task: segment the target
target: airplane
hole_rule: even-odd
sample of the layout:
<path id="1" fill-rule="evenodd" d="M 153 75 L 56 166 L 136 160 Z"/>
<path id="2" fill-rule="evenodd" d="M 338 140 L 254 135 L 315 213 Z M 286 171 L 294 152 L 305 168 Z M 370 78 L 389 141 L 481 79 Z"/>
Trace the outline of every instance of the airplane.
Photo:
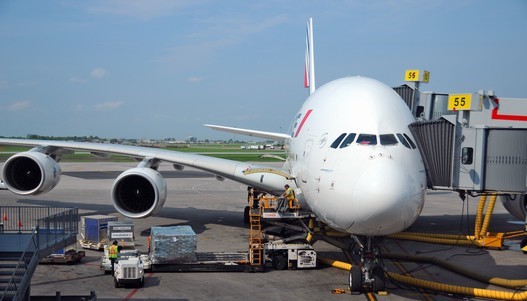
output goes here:
<path id="1" fill-rule="evenodd" d="M 160 149 L 126 145 L 95 143 L 14 139 L 0 139 L 0 145 L 16 145 L 33 147 L 28 151 L 15 154 L 4 163 L 2 175 L 6 188 L 18 195 L 36 195 L 50 191 L 59 183 L 61 172 L 59 163 L 62 155 L 78 150 L 88 151 L 97 156 L 117 154 L 133 157 L 140 161 L 137 166 L 123 172 L 114 181 L 111 194 L 114 207 L 122 215 L 131 218 L 145 218 L 155 214 L 163 207 L 167 194 L 166 182 L 157 169 L 162 162 L 171 163 L 177 171 L 189 166 L 215 174 L 218 180 L 230 179 L 272 194 L 282 194 L 285 183 L 294 188 L 297 199 L 314 213 L 318 220 L 339 231 L 347 232 L 359 248 L 349 276 L 349 287 L 354 291 L 360 290 L 364 283 L 369 284 L 377 291 L 384 290 L 384 271 L 377 260 L 376 238 L 403 231 L 414 223 L 420 214 L 424 204 L 427 186 L 426 173 L 422 158 L 408 125 L 415 121 L 408 106 L 392 88 L 374 79 L 358 76 L 339 78 L 316 88 L 315 80 L 312 18 L 307 23 L 305 85 L 311 93 L 294 117 L 289 133 L 278 133 L 214 125 L 204 125 L 213 129 L 283 142 L 286 146 L 286 160 L 281 168 Z"/>

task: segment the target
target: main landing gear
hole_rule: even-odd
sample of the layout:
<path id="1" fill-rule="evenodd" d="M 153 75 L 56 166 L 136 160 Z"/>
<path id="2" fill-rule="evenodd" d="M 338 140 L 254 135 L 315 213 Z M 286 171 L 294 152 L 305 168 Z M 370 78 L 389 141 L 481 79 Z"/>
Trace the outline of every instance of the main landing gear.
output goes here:
<path id="1" fill-rule="evenodd" d="M 349 283 L 350 291 L 355 293 L 368 292 L 372 291 L 376 293 L 385 290 L 385 274 L 383 264 L 379 261 L 380 255 L 380 249 L 375 245 L 373 237 L 363 237 L 351 236 L 355 241 L 354 247 L 351 248 L 352 267 L 349 276 Z"/>

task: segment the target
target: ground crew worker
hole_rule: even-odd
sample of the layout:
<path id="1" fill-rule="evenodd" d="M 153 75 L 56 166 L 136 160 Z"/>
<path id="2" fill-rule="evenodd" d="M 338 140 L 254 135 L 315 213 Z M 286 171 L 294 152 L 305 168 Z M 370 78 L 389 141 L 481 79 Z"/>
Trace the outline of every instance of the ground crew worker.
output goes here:
<path id="1" fill-rule="evenodd" d="M 118 243 L 117 241 L 113 241 L 113 243 L 109 248 L 108 253 L 109 251 L 108 256 L 111 262 L 112 268 L 112 276 L 114 273 L 114 266 L 115 262 L 118 257 L 119 253 Z"/>
<path id="2" fill-rule="evenodd" d="M 282 197 L 286 198 L 288 202 L 289 208 L 293 208 L 293 202 L 296 202 L 294 190 L 287 184 L 283 187 L 285 188 L 285 192 L 282 195 Z"/>

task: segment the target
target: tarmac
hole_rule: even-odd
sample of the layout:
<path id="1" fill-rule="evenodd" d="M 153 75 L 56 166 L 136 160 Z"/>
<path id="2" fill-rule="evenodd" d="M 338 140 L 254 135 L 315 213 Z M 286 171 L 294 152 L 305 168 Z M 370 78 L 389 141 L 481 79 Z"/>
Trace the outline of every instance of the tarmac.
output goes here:
<path id="1" fill-rule="evenodd" d="M 372 295 L 351 295 L 348 289 L 348 271 L 321 265 L 315 269 L 279 271 L 268 269 L 264 272 L 207 272 L 147 273 L 144 288 L 125 287 L 115 289 L 112 276 L 104 274 L 99 268 L 102 251 L 86 250 L 86 257 L 77 265 L 39 265 L 31 281 L 31 296 L 54 296 L 58 290 L 63 295 L 88 295 L 94 290 L 98 300 L 348 300 L 365 300 Z M 246 203 L 247 187 L 229 180 L 219 181 L 212 175 L 198 170 L 190 169 L 179 171 L 172 169 L 170 164 L 161 164 L 160 170 L 167 180 L 168 194 L 164 207 L 156 216 L 134 220 L 137 249 L 145 253 L 147 249 L 146 240 L 151 226 L 190 225 L 197 234 L 197 252 L 235 252 L 248 250 L 249 232 L 248 226 L 243 223 L 243 210 Z M 36 196 L 18 196 L 4 190 L 0 191 L 0 201 L 3 205 L 79 207 L 79 215 L 105 214 L 117 216 L 121 220 L 127 220 L 112 207 L 110 194 L 113 181 L 121 172 L 137 165 L 132 163 L 61 163 L 63 173 L 61 181 L 50 193 Z M 382 250 L 392 253 L 416 255 L 439 258 L 481 274 L 489 278 L 527 279 L 526 255 L 519 248 L 521 237 L 506 241 L 503 250 L 483 249 L 472 246 L 452 246 L 391 239 L 384 239 L 381 243 Z M 464 202 L 454 193 L 446 191 L 429 191 L 423 213 L 407 231 L 471 235 L 474 231 L 474 216 L 479 198 L 468 197 Z M 476 281 L 431 264 L 403 262 L 395 263 L 385 258 L 384 262 L 388 271 L 440 283 L 511 292 L 515 291 Z M 377 300 L 450 300 L 464 297 L 421 290 L 387 278 L 387 295 L 376 295 Z M 515 219 L 498 202 L 494 211 L 489 232 L 521 230 L 523 226 L 514 223 Z M 344 259 L 341 251 L 336 247 L 320 241 L 314 244 L 318 257 Z M 331 293 L 336 289 L 342 289 L 344 293 L 338 294 Z"/>

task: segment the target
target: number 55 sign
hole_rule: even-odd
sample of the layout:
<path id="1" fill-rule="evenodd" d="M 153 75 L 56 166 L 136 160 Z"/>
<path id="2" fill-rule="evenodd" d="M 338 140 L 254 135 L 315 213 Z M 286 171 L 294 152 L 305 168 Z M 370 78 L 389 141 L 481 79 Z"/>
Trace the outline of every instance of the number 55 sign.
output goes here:
<path id="1" fill-rule="evenodd" d="M 471 110 L 472 94 L 450 94 L 448 100 L 448 104 L 447 109 L 450 110 Z"/>
<path id="2" fill-rule="evenodd" d="M 430 72 L 425 70 L 406 70 L 405 75 L 405 81 L 409 81 L 418 82 L 428 83 L 430 78 Z"/>

